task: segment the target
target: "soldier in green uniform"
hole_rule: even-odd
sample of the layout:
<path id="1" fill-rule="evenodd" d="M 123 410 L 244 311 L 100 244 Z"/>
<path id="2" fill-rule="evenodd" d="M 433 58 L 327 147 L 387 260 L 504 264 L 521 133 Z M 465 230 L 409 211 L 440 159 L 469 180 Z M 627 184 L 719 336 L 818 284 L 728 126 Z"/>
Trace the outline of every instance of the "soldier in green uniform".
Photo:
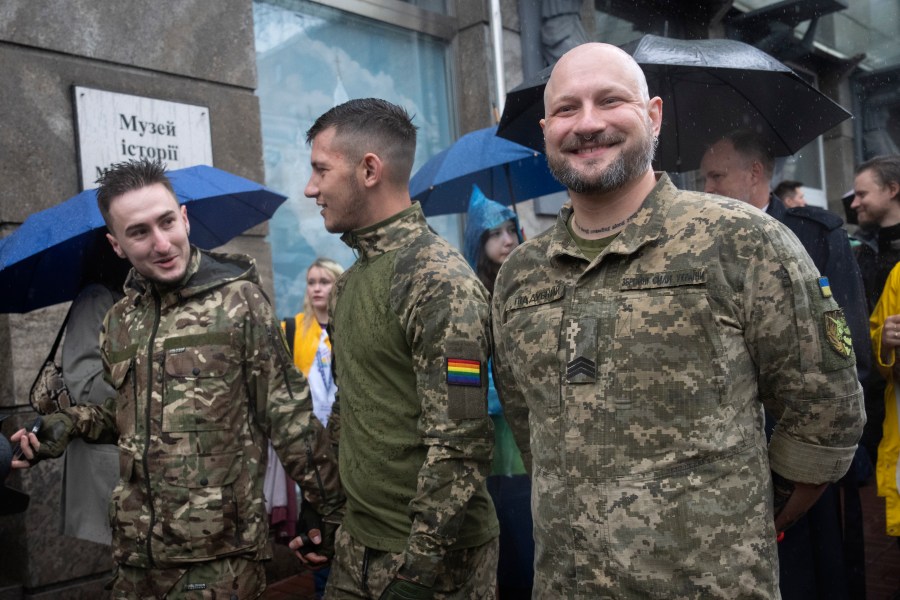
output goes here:
<path id="1" fill-rule="evenodd" d="M 796 238 L 779 223 L 744 203 L 676 189 L 665 174 L 654 174 L 651 164 L 663 111 L 661 98 L 650 98 L 643 73 L 630 56 L 614 46 L 587 43 L 568 52 L 557 63 L 545 89 L 545 118 L 541 120 L 549 163 L 556 177 L 569 189 L 571 202 L 562 208 L 555 227 L 516 248 L 500 270 L 492 303 L 495 381 L 506 414 L 533 477 L 536 598 L 779 598 L 776 536 L 813 503 L 827 482 L 837 481 L 849 467 L 865 418 L 849 332 L 840 309 Z M 763 425 L 763 405 L 780 419 L 768 448 Z"/>
<path id="2" fill-rule="evenodd" d="M 116 253 L 134 266 L 125 284 L 126 296 L 106 314 L 100 342 L 105 378 L 117 392 L 101 405 L 80 405 L 46 417 L 40 433 L 23 436 L 24 429 L 14 435 L 31 461 L 60 456 L 71 438 L 119 445 L 119 482 L 113 491 L 110 510 L 114 559 L 118 566 L 112 594 L 116 598 L 257 598 L 266 587 L 262 561 L 271 557 L 263 492 L 267 437 L 271 441 L 290 475 L 303 486 L 305 499 L 326 518 L 335 519 L 342 502 L 331 444 L 313 413 L 306 379 L 294 368 L 282 332 L 249 257 L 206 252 L 190 245 L 188 212 L 178 203 L 161 163 L 143 161 L 117 164 L 99 180 L 98 203 L 107 225 L 109 240 Z"/>
<path id="3" fill-rule="evenodd" d="M 307 133 L 313 171 L 304 193 L 319 204 L 327 231 L 343 233 L 342 240 L 355 250 L 357 261 L 336 281 L 330 323 L 337 396 L 328 428 L 339 426 L 340 474 L 347 497 L 347 511 L 337 536 L 334 562 L 326 593 L 326 598 L 421 599 L 475 599 L 495 597 L 499 526 L 485 482 L 491 466 L 493 431 L 487 408 L 488 304 L 486 291 L 459 252 L 429 229 L 418 204 L 412 204 L 407 186 L 415 152 L 416 129 L 405 109 L 379 99 L 358 99 L 338 106 L 321 115 Z"/>

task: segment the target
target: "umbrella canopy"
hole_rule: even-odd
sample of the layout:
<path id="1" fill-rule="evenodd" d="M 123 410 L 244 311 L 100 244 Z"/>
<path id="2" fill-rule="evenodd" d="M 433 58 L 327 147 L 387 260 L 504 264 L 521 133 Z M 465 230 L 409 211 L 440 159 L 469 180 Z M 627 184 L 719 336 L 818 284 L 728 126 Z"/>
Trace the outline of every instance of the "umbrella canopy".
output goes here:
<path id="1" fill-rule="evenodd" d="M 731 40 L 682 40 L 646 35 L 623 47 L 643 69 L 647 79 L 650 96 L 660 96 L 663 101 L 663 121 L 654 165 L 657 169 L 681 172 L 698 168 L 706 147 L 724 134 L 736 129 L 752 129 L 768 140 L 774 156 L 789 156 L 852 115 L 811 86 L 789 68 L 764 52 L 744 43 Z M 544 140 L 538 122 L 543 116 L 543 91 L 552 69 L 548 67 L 526 82 L 509 92 L 497 134 L 535 149 L 544 150 Z"/>
<path id="2" fill-rule="evenodd" d="M 487 196 L 506 205 L 563 190 L 563 186 L 554 179 L 550 172 L 544 154 L 497 136 L 495 126 L 466 133 L 452 145 L 434 156 L 417 171 L 410 181 L 410 196 L 421 203 L 424 213 L 428 216 L 467 212 L 472 185 L 477 185 Z"/>
<path id="3" fill-rule="evenodd" d="M 96 189 L 83 192 L 57 205 L 29 216 L 15 232 L 0 241 L 0 312 L 24 312 L 74 299 L 83 284 L 82 275 L 98 258 L 98 250 L 109 244 L 103 240 L 105 225 L 97 206 Z M 206 249 L 222 245 L 240 233 L 270 218 L 286 197 L 252 181 L 209 166 L 202 165 L 168 172 L 179 203 L 186 205 L 191 227 L 190 242 Z"/>

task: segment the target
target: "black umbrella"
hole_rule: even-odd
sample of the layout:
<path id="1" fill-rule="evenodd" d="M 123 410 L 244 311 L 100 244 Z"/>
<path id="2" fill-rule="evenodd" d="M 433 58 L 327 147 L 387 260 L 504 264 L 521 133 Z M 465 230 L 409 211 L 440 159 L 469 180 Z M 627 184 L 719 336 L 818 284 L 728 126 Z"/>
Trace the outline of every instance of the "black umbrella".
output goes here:
<path id="1" fill-rule="evenodd" d="M 852 115 L 815 89 L 789 68 L 767 54 L 747 44 L 731 40 L 682 40 L 646 35 L 623 47 L 641 66 L 647 78 L 650 96 L 660 96 L 663 101 L 663 121 L 654 165 L 657 169 L 680 172 L 697 168 L 707 145 L 733 129 L 752 129 L 767 138 L 774 156 L 790 155 Z M 508 93 L 498 129 L 498 135 L 540 151 L 544 150 L 543 135 L 538 123 L 543 116 L 543 92 L 552 67 L 548 67 Z"/>

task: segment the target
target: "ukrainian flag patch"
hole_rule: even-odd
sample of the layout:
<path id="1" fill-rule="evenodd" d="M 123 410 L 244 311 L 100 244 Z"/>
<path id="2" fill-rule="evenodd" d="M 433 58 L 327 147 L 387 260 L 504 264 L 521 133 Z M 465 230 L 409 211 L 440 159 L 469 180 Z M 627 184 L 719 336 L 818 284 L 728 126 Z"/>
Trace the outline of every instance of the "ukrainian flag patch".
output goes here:
<path id="1" fill-rule="evenodd" d="M 477 387 L 481 387 L 481 361 L 456 358 L 447 358 L 447 384 L 453 385 Z"/>
<path id="2" fill-rule="evenodd" d="M 830 283 L 828 277 L 823 276 L 818 279 L 819 286 L 823 298 L 832 298 L 832 292 L 830 288 Z"/>

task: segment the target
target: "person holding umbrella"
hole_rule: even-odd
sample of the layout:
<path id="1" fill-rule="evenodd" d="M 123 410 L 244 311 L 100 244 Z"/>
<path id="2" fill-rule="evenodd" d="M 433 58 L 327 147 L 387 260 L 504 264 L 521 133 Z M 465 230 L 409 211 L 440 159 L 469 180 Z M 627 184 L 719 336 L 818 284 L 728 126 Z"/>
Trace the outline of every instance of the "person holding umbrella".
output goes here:
<path id="1" fill-rule="evenodd" d="M 549 165 L 572 199 L 562 208 L 555 227 L 523 243 L 500 268 L 492 304 L 495 379 L 505 414 L 532 475 L 535 537 L 535 597 L 618 597 L 778 598 L 776 537 L 808 509 L 828 482 L 839 480 L 849 468 L 865 418 L 852 350 L 839 307 L 800 244 L 781 225 L 744 203 L 676 189 L 664 173 L 654 174 L 651 165 L 663 115 L 662 99 L 649 96 L 643 72 L 629 55 L 615 46 L 591 43 L 572 49 L 556 64 L 544 91 L 545 115 L 541 120 Z M 762 420 L 764 406 L 781 419 L 767 447 Z"/>
<path id="2" fill-rule="evenodd" d="M 25 468 L 40 460 L 60 456 L 71 439 L 119 444 L 119 482 L 114 490 L 110 508 L 116 576 L 112 584 L 115 597 L 189 597 L 200 592 L 225 597 L 256 598 L 266 587 L 262 561 L 271 557 L 262 486 L 266 461 L 262 439 L 270 438 L 292 477 L 302 485 L 306 499 L 327 521 L 309 533 L 315 542 L 325 542 L 335 528 L 342 501 L 331 443 L 313 412 L 306 380 L 293 366 L 280 327 L 261 287 L 252 258 L 202 251 L 188 242 L 190 224 L 185 206 L 179 206 L 162 163 L 145 160 L 116 164 L 99 179 L 98 204 L 109 231 L 107 237 L 115 253 L 133 265 L 125 286 L 126 296 L 107 313 L 100 342 L 105 378 L 117 392 L 101 404 L 70 407 L 46 417 L 38 433 L 18 431 L 10 439 L 20 442 L 26 460 L 13 461 L 13 468 Z M 304 560 L 321 563 L 327 558 L 314 551 Z"/>
<path id="3" fill-rule="evenodd" d="M 770 187 L 775 158 L 764 138 L 750 130 L 737 130 L 728 133 L 709 146 L 701 161 L 701 172 L 705 179 L 705 191 L 743 201 L 775 218 L 795 234 L 821 274 L 827 278 L 834 297 L 846 317 L 856 362 L 857 375 L 863 387 L 867 415 L 883 401 L 879 376 L 873 366 L 872 348 L 869 342 L 866 304 L 862 278 L 840 217 L 823 209 L 811 206 L 789 207 Z M 860 597 L 865 591 L 862 514 L 858 488 L 872 473 L 872 460 L 861 443 L 852 469 L 840 483 L 829 485 L 819 500 L 778 545 L 781 593 L 785 600 L 796 598 L 805 600 L 818 597 L 831 599 Z M 869 420 L 861 442 L 878 437 L 871 429 L 880 428 L 880 423 Z M 775 423 L 772 415 L 767 412 L 767 432 L 770 436 Z M 787 188 L 797 190 L 800 182 L 788 182 Z"/>

